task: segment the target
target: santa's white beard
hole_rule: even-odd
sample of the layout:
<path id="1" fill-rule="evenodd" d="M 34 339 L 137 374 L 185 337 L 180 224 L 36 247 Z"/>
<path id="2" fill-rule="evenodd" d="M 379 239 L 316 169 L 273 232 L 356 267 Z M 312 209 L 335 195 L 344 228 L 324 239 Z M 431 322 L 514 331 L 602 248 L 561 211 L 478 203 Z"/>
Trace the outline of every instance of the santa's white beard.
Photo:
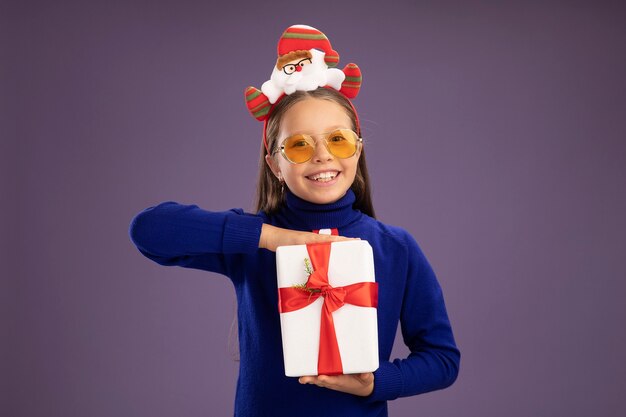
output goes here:
<path id="1" fill-rule="evenodd" d="M 326 76 L 322 73 L 312 71 L 307 73 L 303 69 L 303 71 L 292 74 L 285 79 L 284 89 L 285 93 L 290 94 L 297 90 L 303 91 L 310 91 L 326 84 Z"/>
<path id="2" fill-rule="evenodd" d="M 312 90 L 317 88 L 326 84 L 327 79 L 326 72 L 327 70 L 322 61 L 322 65 L 314 63 L 304 66 L 302 71 L 287 75 L 281 70 L 275 69 L 271 78 L 275 85 L 283 89 L 286 94 L 290 94 L 297 90 Z"/>

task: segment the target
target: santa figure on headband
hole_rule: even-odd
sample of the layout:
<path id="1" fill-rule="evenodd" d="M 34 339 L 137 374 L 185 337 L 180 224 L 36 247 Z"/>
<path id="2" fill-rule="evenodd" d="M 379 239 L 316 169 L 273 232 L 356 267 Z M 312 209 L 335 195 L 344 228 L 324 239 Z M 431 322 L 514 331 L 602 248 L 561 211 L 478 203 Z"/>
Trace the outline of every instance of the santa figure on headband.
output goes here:
<path id="1" fill-rule="evenodd" d="M 325 53 L 316 49 L 302 50 L 291 52 L 279 58 L 277 63 L 273 70 L 270 80 L 266 81 L 262 86 L 261 90 L 268 99 L 271 104 L 274 104 L 283 93 L 289 95 L 298 90 L 308 91 L 325 86 L 329 86 L 340 91 L 341 85 L 345 78 L 345 74 L 341 70 L 334 68 L 329 68 L 324 60 Z"/>
<path id="2" fill-rule="evenodd" d="M 327 37 L 320 31 L 310 26 L 302 25 L 295 25 L 286 29 L 279 41 L 277 50 L 278 58 L 272 72 L 270 80 L 266 81 L 259 90 L 253 87 L 248 87 L 245 93 L 247 106 L 251 114 L 260 121 L 267 118 L 271 105 L 275 104 L 284 94 L 289 95 L 297 91 L 310 91 L 322 87 L 330 87 L 341 92 L 349 98 L 353 98 L 357 96 L 361 83 L 361 72 L 356 64 L 349 64 L 342 70 L 334 68 L 339 63 L 339 54 L 333 49 Z"/>

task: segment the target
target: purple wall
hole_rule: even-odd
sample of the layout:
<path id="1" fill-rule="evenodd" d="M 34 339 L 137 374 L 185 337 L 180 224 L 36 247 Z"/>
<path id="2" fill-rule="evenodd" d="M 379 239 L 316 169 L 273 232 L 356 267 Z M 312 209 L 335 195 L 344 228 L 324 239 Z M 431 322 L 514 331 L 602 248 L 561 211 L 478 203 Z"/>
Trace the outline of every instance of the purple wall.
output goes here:
<path id="1" fill-rule="evenodd" d="M 0 414 L 15 417 L 203 416 L 232 414 L 237 367 L 228 352 L 228 336 L 234 309 L 234 293 L 229 280 L 205 272 L 160 266 L 141 256 L 128 238 L 128 225 L 136 212 L 162 201 L 173 200 L 214 210 L 252 206 L 262 125 L 249 117 L 243 103 L 243 88 L 269 79 L 279 35 L 290 24 L 307 23 L 324 31 L 342 56 L 341 63 L 356 62 L 364 71 L 363 91 L 355 101 L 362 119 L 377 211 L 381 221 L 405 227 L 418 239 L 439 277 L 462 356 L 461 375 L 451 389 L 390 402 L 393 416 L 621 416 L 625 414 L 626 362 L 625 350 L 626 240 L 626 101 L 625 8 L 617 2 L 492 2 L 397 2 L 396 6 L 351 1 L 303 3 L 282 1 L 212 4 L 208 1 L 78 2 L 73 5 L 21 1 L 5 2 L 0 7 L 2 243 L 3 268 L 0 295 L 2 324 Z M 396 355 L 406 354 L 399 338 Z"/>

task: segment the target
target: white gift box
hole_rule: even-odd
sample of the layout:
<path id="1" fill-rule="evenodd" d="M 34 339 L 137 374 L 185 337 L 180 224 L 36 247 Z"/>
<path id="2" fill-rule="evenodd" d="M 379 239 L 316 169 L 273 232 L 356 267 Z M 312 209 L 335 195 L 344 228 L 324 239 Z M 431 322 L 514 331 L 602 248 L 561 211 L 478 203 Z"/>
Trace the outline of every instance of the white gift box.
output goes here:
<path id="1" fill-rule="evenodd" d="M 366 307 L 346 303 L 332 313 L 337 343 L 341 359 L 341 369 L 344 374 L 348 374 L 374 371 L 379 367 L 378 354 L 377 309 L 373 307 Z M 318 359 L 320 348 L 320 330 L 324 297 L 320 296 L 310 304 L 294 311 L 280 313 L 285 372 L 286 376 L 318 375 Z M 375 282 L 373 255 L 372 249 L 368 242 L 363 240 L 331 242 L 328 266 L 328 283 L 333 287 L 342 287 L 363 282 Z M 307 283 L 309 275 L 305 268 L 305 258 L 311 260 L 306 245 L 278 246 L 276 253 L 277 273 L 279 290 Z"/>

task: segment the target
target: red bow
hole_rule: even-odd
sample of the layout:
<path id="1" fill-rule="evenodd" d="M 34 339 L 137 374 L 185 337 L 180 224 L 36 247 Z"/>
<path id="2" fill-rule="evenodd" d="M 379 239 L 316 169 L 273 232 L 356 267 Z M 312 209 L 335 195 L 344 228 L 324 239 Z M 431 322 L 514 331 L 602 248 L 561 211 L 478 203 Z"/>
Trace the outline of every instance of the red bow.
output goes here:
<path id="1" fill-rule="evenodd" d="M 307 249 L 314 271 L 309 277 L 305 289 L 293 287 L 279 288 L 279 313 L 285 313 L 301 309 L 311 304 L 321 295 L 324 299 L 324 304 L 322 309 L 318 363 L 318 375 L 337 375 L 343 373 L 342 363 L 336 336 L 332 313 L 341 308 L 345 303 L 365 307 L 377 307 L 378 291 L 377 282 L 362 282 L 340 287 L 332 287 L 328 280 L 328 269 L 331 246 L 331 242 L 308 244 Z"/>

